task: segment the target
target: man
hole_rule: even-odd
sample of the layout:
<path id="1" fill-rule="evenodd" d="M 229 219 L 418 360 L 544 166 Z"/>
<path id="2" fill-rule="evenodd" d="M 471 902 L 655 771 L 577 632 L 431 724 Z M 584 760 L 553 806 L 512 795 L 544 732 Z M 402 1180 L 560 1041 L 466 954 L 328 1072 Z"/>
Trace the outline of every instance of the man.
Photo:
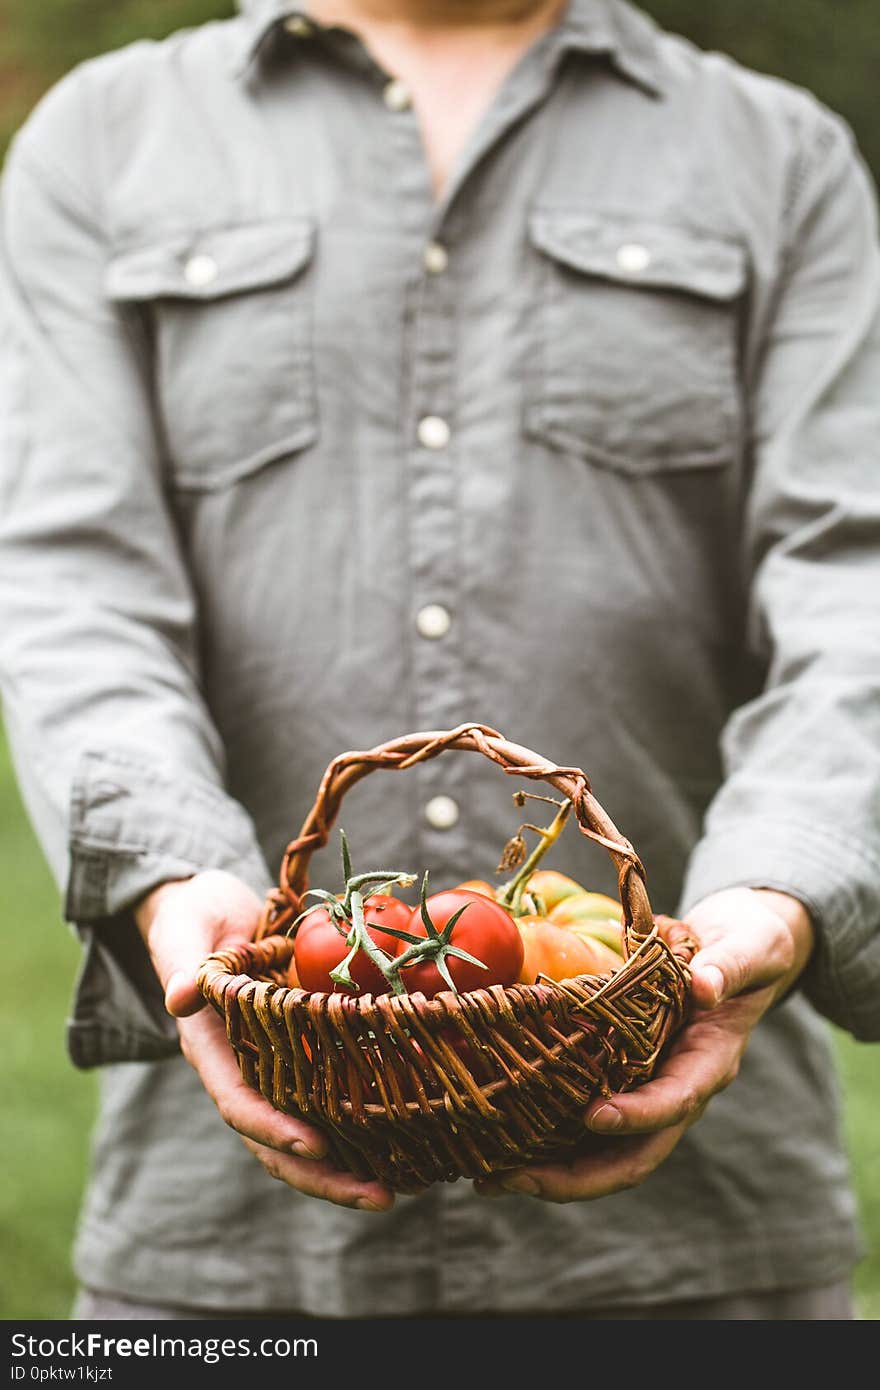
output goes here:
<path id="1" fill-rule="evenodd" d="M 237 18 L 85 64 L 46 98 L 15 142 L 3 193 L 2 642 L 6 718 L 28 801 L 86 951 L 68 1040 L 78 1066 L 103 1065 L 101 1114 L 75 1255 L 85 1317 L 292 1311 L 323 1315 L 575 1312 L 594 1317 L 850 1317 L 849 1278 L 860 1249 L 824 1016 L 864 1038 L 879 1037 L 877 635 L 880 494 L 872 468 L 880 399 L 877 242 L 872 192 L 846 127 L 807 95 L 697 51 L 618 0 L 318 0 L 306 8 L 255 0 Z M 333 754 L 420 729 L 448 729 L 471 719 L 589 774 L 601 801 L 642 855 L 654 911 L 684 912 L 702 946 L 694 962 L 694 1018 L 651 1084 L 588 1110 L 584 1124 L 615 1139 L 597 1156 L 403 1198 L 331 1168 L 314 1128 L 278 1113 L 243 1084 L 217 1018 L 199 1007 L 194 972 L 212 948 L 252 933 L 263 896 Z M 345 823 L 358 864 L 429 868 L 436 886 L 489 872 L 510 829 L 509 791 L 491 767 L 449 756 L 353 794 Z M 571 839 L 554 865 L 613 892 L 612 868 Z M 315 881 L 336 884 L 335 848 L 315 861 Z"/>

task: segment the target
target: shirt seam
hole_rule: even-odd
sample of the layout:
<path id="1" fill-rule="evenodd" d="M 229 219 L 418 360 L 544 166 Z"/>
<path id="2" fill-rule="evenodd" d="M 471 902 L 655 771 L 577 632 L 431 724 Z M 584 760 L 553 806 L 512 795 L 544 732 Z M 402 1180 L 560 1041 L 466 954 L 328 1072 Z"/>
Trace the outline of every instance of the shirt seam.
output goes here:
<path id="1" fill-rule="evenodd" d="M 16 142 L 16 160 L 20 174 L 29 174 L 45 188 L 47 197 L 52 198 L 63 211 L 77 219 L 92 236 L 106 246 L 107 240 L 103 226 L 81 197 L 80 192 L 67 173 L 45 159 L 41 151 L 37 152 L 33 141 L 22 139 Z M 58 184 L 63 187 L 59 195 Z"/>

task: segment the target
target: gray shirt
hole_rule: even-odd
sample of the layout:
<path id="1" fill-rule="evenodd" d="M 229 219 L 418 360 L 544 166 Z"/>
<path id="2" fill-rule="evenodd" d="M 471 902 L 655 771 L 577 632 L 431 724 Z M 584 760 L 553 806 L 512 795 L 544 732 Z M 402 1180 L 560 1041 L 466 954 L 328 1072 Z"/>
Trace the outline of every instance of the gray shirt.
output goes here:
<path id="1" fill-rule="evenodd" d="M 105 1067 L 92 1174 L 77 1246 L 77 1272 L 91 1286 L 157 1302 L 327 1312 L 565 1308 L 827 1282 L 849 1270 L 860 1249 L 825 1019 L 866 1038 L 880 1038 L 880 705 L 877 698 L 880 579 L 880 267 L 873 193 L 847 127 L 807 94 L 690 47 L 618 0 L 577 0 L 507 79 L 437 204 L 409 99 L 350 32 L 311 25 L 281 0 L 252 0 L 240 16 L 81 65 L 46 97 L 17 137 L 3 177 L 0 294 L 0 652 L 5 718 L 28 804 L 85 950 L 68 1036 L 74 1062 Z M 591 777 L 597 796 L 641 855 L 654 910 L 679 913 L 709 891 L 741 883 L 789 890 L 812 909 L 820 942 L 801 989 L 756 1029 L 741 1074 L 644 1187 L 594 1203 L 556 1207 L 511 1196 L 488 1205 L 462 1183 L 440 1186 L 380 1217 L 334 1208 L 274 1184 L 217 1115 L 183 1060 L 127 909 L 162 879 L 220 865 L 264 892 L 336 752 L 474 720 Z M 491 873 L 515 819 L 508 780 L 473 755 L 449 754 L 392 779 L 372 776 L 346 799 L 344 823 L 358 863 L 431 870 L 434 886 Z M 613 866 L 571 830 L 552 862 L 604 892 L 615 892 Z M 314 858 L 313 881 L 337 885 L 336 847 Z"/>

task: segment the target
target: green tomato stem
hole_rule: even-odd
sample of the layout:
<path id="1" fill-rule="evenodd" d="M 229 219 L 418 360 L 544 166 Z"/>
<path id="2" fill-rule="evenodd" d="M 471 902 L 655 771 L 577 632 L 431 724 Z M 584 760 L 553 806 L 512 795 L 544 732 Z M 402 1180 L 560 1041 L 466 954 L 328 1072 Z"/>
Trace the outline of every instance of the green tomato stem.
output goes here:
<path id="1" fill-rule="evenodd" d="M 393 993 L 401 994 L 406 992 L 398 974 L 391 969 L 392 959 L 373 940 L 367 928 L 364 916 L 364 900 L 362 895 L 357 889 L 350 891 L 351 928 L 348 934 L 347 941 L 351 948 L 345 959 L 330 974 L 330 978 L 339 983 L 351 984 L 350 965 L 359 950 L 363 950 L 388 981 Z"/>
<path id="2" fill-rule="evenodd" d="M 352 895 L 366 887 L 371 887 L 374 891 L 378 891 L 380 887 L 385 890 L 395 885 L 407 887 L 416 881 L 414 876 L 404 872 L 383 870 L 359 874 L 347 879 L 345 895 L 342 901 L 342 909 L 346 916 L 350 916 Z"/>
<path id="3" fill-rule="evenodd" d="M 547 852 L 560 836 L 572 808 L 572 802 L 567 798 L 560 808 L 550 826 L 545 828 L 529 827 L 537 830 L 540 837 L 538 843 L 516 874 L 496 895 L 497 901 L 503 906 L 511 910 L 515 917 L 522 914 L 522 901 L 528 880 Z"/>

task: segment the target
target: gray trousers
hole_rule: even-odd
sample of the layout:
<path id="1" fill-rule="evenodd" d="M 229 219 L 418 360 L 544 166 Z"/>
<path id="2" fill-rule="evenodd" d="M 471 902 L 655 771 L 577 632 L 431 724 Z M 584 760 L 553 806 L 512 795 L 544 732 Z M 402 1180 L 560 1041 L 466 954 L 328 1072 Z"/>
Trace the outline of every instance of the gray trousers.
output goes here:
<path id="1" fill-rule="evenodd" d="M 856 1318 L 849 1282 L 844 1281 L 826 1286 L 729 1295 L 724 1297 L 681 1301 L 650 1305 L 632 1305 L 561 1313 L 565 1317 L 581 1317 L 593 1320 L 845 1320 Z M 158 1306 L 131 1302 L 83 1289 L 77 1297 L 71 1316 L 73 1320 L 192 1320 L 305 1316 L 291 1309 L 269 1312 Z M 541 1312 L 534 1316 L 558 1316 Z"/>

